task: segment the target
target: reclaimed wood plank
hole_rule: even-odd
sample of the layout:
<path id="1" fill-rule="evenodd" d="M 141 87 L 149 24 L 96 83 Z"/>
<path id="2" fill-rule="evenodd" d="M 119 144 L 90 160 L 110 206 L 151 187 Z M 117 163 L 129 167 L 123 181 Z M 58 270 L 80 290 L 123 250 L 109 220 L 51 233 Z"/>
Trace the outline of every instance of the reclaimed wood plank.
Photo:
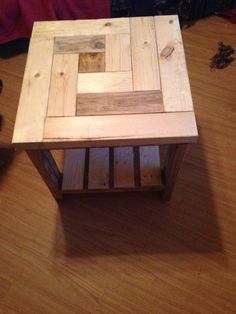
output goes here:
<path id="1" fill-rule="evenodd" d="M 109 148 L 91 148 L 89 151 L 89 164 L 88 185 L 88 189 L 108 189 L 109 187 Z"/>
<path id="2" fill-rule="evenodd" d="M 158 50 L 160 68 L 161 78 L 161 83 L 163 96 L 164 108 L 164 112 L 181 111 L 189 111 L 193 110 L 193 105 L 187 69 L 186 65 L 184 49 L 182 39 L 181 32 L 177 15 L 172 15 L 168 16 L 155 16 L 156 37 Z M 165 54 L 165 50 L 168 46 L 173 52 L 169 56 Z"/>
<path id="3" fill-rule="evenodd" d="M 197 142 L 198 134 L 194 112 L 179 112 L 177 113 L 143 114 L 123 115 L 99 116 L 99 120 L 96 116 L 91 116 L 55 118 L 46 118 L 44 134 L 44 146 L 51 144 L 54 146 L 57 141 L 63 147 L 74 145 L 93 145 L 102 147 L 104 145 L 116 146 L 121 144 L 130 145 L 138 145 L 163 144 L 174 143 Z"/>
<path id="4" fill-rule="evenodd" d="M 130 33 L 129 19 L 125 18 L 109 18 L 107 19 L 101 19 L 79 20 L 57 21 L 46 21 L 34 22 L 33 32 L 32 33 L 32 37 L 37 38 L 49 38 L 63 36 L 92 36 L 122 33 Z"/>
<path id="5" fill-rule="evenodd" d="M 55 39 L 54 50 L 54 54 L 68 54 L 74 53 L 72 54 L 85 53 L 91 53 L 104 52 L 105 50 L 105 36 L 76 36 L 56 37 Z"/>
<path id="6" fill-rule="evenodd" d="M 160 162 L 159 147 L 157 146 L 141 146 L 140 149 L 140 170 L 141 186 L 150 186 L 161 185 L 160 177 L 161 178 Z"/>
<path id="7" fill-rule="evenodd" d="M 75 190 L 83 190 L 84 177 L 85 161 L 85 149 L 69 149 L 65 151 L 64 170 L 63 175 L 62 192 L 67 192 Z"/>
<path id="8" fill-rule="evenodd" d="M 116 147 L 118 148 L 114 148 L 114 187 L 117 188 L 123 188 L 128 187 L 126 188 L 134 187 L 134 170 L 133 147 Z"/>
<path id="9" fill-rule="evenodd" d="M 80 53 L 79 56 L 79 72 L 81 73 L 100 72 L 104 72 L 105 70 L 105 54 L 101 52 L 102 53 Z"/>
<path id="10" fill-rule="evenodd" d="M 77 94 L 77 116 L 90 115 L 99 115 L 122 114 L 148 113 L 159 112 L 163 112 L 163 107 L 162 96 L 161 91 L 143 91 L 139 92 L 112 93 Z"/>
<path id="11" fill-rule="evenodd" d="M 130 71 L 131 69 L 131 56 L 130 39 L 130 35 L 128 34 L 115 34 L 111 35 L 106 35 L 106 72 L 117 71 Z"/>
<path id="12" fill-rule="evenodd" d="M 47 110 L 47 105 L 49 93 L 50 80 L 53 51 L 53 39 L 31 39 L 22 87 L 18 108 L 12 142 L 14 144 L 35 143 L 42 142 L 43 138 L 44 123 Z"/>
<path id="13" fill-rule="evenodd" d="M 77 78 L 78 80 L 78 66 L 79 54 L 67 54 L 63 55 L 58 53 L 58 55 L 54 55 L 52 69 L 50 90 L 48 103 L 48 107 L 47 116 L 75 116 L 76 108 Z"/>
<path id="14" fill-rule="evenodd" d="M 147 90 L 161 89 L 160 83 L 159 66 L 158 62 L 156 42 L 155 33 L 155 26 L 153 17 L 130 17 L 131 37 L 131 53 L 132 57 L 133 77 L 133 81 L 134 91 Z"/>
<path id="15" fill-rule="evenodd" d="M 112 93 L 113 92 L 125 92 L 133 90 L 132 78 L 132 74 L 131 70 L 126 72 L 115 72 L 93 73 L 78 73 L 78 93 L 101 93 L 108 92 Z"/>

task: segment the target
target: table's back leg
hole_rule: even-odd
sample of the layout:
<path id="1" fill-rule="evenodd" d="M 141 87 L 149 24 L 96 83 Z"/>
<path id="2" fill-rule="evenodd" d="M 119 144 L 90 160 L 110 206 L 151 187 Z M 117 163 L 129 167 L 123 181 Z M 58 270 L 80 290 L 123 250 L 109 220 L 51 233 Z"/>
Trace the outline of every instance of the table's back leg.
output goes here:
<path id="1" fill-rule="evenodd" d="M 62 175 L 58 168 L 56 163 L 50 151 L 46 150 L 26 150 L 27 153 L 32 162 L 38 171 L 40 175 L 48 187 L 55 199 L 58 200 L 62 199 L 61 186 L 62 179 Z"/>
<path id="2" fill-rule="evenodd" d="M 169 146 L 168 152 L 166 157 L 165 166 L 163 170 L 163 177 L 165 185 L 165 187 L 163 191 L 162 192 L 162 200 L 166 201 L 170 200 L 174 187 L 177 177 L 179 171 L 184 158 L 184 157 L 186 150 L 188 144 L 173 144 Z"/>

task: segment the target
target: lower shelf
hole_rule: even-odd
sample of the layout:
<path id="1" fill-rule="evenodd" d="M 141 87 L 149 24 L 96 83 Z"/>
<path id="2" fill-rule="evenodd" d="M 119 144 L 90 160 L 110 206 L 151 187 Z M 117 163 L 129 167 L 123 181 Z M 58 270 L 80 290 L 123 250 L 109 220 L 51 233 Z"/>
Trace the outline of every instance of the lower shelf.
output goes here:
<path id="1" fill-rule="evenodd" d="M 64 170 L 62 188 L 62 193 L 117 192 L 121 191 L 152 190 L 162 190 L 163 186 L 161 180 L 159 146 L 141 146 L 138 147 L 97 148 L 77 149 L 69 149 L 65 151 Z"/>

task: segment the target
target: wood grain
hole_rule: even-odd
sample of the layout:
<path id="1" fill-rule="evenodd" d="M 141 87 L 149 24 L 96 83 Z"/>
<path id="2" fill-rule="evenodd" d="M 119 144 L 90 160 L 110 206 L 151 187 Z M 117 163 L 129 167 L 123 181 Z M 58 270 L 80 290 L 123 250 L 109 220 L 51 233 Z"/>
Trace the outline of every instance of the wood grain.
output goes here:
<path id="1" fill-rule="evenodd" d="M 114 72 L 92 73 L 78 73 L 78 93 L 100 93 L 111 92 L 109 93 L 116 92 L 128 92 L 133 90 L 132 78 L 132 74 L 131 70 L 126 72 Z"/>
<path id="2" fill-rule="evenodd" d="M 81 73 L 100 72 L 104 72 L 105 70 L 105 54 L 103 53 L 80 53 L 79 58 L 79 72 Z"/>
<path id="3" fill-rule="evenodd" d="M 100 148 L 102 149 L 91 148 L 89 154 L 89 168 L 88 185 L 88 189 L 95 189 L 93 190 L 102 189 L 108 189 L 109 187 L 109 148 Z"/>
<path id="4" fill-rule="evenodd" d="M 84 178 L 85 156 L 85 149 L 69 149 L 65 151 L 64 169 L 63 176 L 62 191 L 65 192 L 76 190 L 82 190 L 83 188 Z"/>
<path id="5" fill-rule="evenodd" d="M 79 54 L 67 54 L 63 55 L 61 54 L 59 55 L 54 55 L 52 68 L 51 79 L 50 91 L 49 95 L 47 116 L 74 116 L 76 111 L 76 96 L 77 88 L 78 70 Z"/>
<path id="6" fill-rule="evenodd" d="M 188 111 L 193 110 L 193 105 L 186 63 L 181 33 L 179 25 L 178 16 L 174 15 L 175 16 L 159 16 L 155 17 L 156 36 L 160 67 L 161 81 L 161 87 L 163 95 L 164 109 L 165 112 L 178 111 Z M 170 57 L 168 58 L 161 57 L 161 52 L 167 47 L 174 49 Z"/>
<path id="7" fill-rule="evenodd" d="M 31 39 L 30 44 L 28 57 L 23 81 L 17 114 L 14 131 L 12 142 L 15 144 L 17 143 L 34 142 L 42 142 L 45 117 L 47 109 L 47 105 L 49 92 L 51 70 L 53 51 L 53 39 Z M 45 53 L 39 53 L 39 51 L 43 51 Z"/>
<path id="8" fill-rule="evenodd" d="M 62 199 L 61 187 L 62 177 L 62 176 L 52 155 L 49 151 L 45 150 L 39 151 L 41 150 L 27 150 L 27 152 L 28 156 L 34 165 L 40 175 L 44 181 L 44 182 L 48 187 L 54 198 L 58 200 Z"/>
<path id="9" fill-rule="evenodd" d="M 160 81 L 159 66 L 158 62 L 156 42 L 155 33 L 155 28 L 154 21 L 153 17 L 130 17 L 131 37 L 131 52 L 132 58 L 133 80 L 134 91 L 151 90 L 155 89 L 160 90 L 161 88 Z"/>
<path id="10" fill-rule="evenodd" d="M 104 52 L 105 50 L 105 36 L 70 36 L 72 37 L 67 36 L 65 37 L 57 37 L 55 38 L 54 49 L 54 53 L 57 54 L 63 54 L 70 53 L 68 54 L 74 53 L 72 54 L 85 53 L 93 53 Z"/>
<path id="11" fill-rule="evenodd" d="M 56 118 L 47 118 L 45 123 L 44 140 L 48 140 L 47 145 L 51 142 L 58 141 L 62 148 L 64 145 L 71 146 L 73 141 L 79 146 L 84 145 L 92 146 L 94 145 L 102 147 L 108 145 L 115 146 L 119 144 L 125 145 L 131 143 L 131 145 L 138 145 L 140 142 L 147 145 L 156 144 L 161 144 L 191 142 L 196 142 L 198 135 L 194 114 L 191 112 L 185 112 L 183 113 L 174 113 L 146 114 L 99 116 L 99 120 L 96 116 L 91 116 Z M 46 141 L 44 145 L 46 146 Z"/>
<path id="12" fill-rule="evenodd" d="M 114 148 L 114 187 L 117 188 L 134 188 L 134 168 L 133 161 L 134 163 L 133 154 L 133 147 L 121 147 L 117 148 Z"/>
<path id="13" fill-rule="evenodd" d="M 129 19 L 125 18 L 114 18 L 110 19 L 99 19 L 81 20 L 65 21 L 51 21 L 35 22 L 33 28 L 32 37 L 37 38 L 45 38 L 59 37 L 67 36 L 65 37 L 78 36 L 92 36 L 112 34 L 128 33 L 130 32 Z"/>
<path id="14" fill-rule="evenodd" d="M 117 71 L 130 71 L 131 69 L 131 54 L 130 39 L 130 35 L 128 34 L 115 34 L 111 35 L 106 35 L 106 72 Z"/>
<path id="15" fill-rule="evenodd" d="M 142 92 L 111 93 L 77 94 L 77 116 L 92 115 L 99 115 L 122 114 L 129 114 L 146 113 L 163 112 L 163 108 L 162 95 L 160 91 L 146 91 Z"/>
<path id="16" fill-rule="evenodd" d="M 162 183 L 160 179 L 161 178 L 160 171 L 160 162 L 159 147 L 157 146 L 142 146 L 139 148 L 140 154 L 140 172 L 141 186 L 153 186 L 158 185 L 159 187 Z"/>

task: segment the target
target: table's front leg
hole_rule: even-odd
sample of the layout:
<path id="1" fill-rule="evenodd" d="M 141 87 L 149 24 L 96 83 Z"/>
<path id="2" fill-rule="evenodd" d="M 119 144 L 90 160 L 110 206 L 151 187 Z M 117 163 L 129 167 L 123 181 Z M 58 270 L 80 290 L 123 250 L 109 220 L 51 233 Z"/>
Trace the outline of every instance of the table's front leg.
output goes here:
<path id="1" fill-rule="evenodd" d="M 62 175 L 58 168 L 56 163 L 50 151 L 48 150 L 26 150 L 27 153 L 32 162 L 38 171 L 40 175 L 48 187 L 55 199 L 58 200 L 62 199 L 61 186 L 62 179 Z"/>
<path id="2" fill-rule="evenodd" d="M 165 166 L 163 170 L 163 175 L 165 184 L 165 188 L 162 192 L 162 198 L 165 202 L 166 201 L 170 200 L 171 195 L 173 191 L 179 170 L 183 161 L 186 150 L 188 144 L 173 144 L 169 146 L 169 147 L 165 163 Z"/>

